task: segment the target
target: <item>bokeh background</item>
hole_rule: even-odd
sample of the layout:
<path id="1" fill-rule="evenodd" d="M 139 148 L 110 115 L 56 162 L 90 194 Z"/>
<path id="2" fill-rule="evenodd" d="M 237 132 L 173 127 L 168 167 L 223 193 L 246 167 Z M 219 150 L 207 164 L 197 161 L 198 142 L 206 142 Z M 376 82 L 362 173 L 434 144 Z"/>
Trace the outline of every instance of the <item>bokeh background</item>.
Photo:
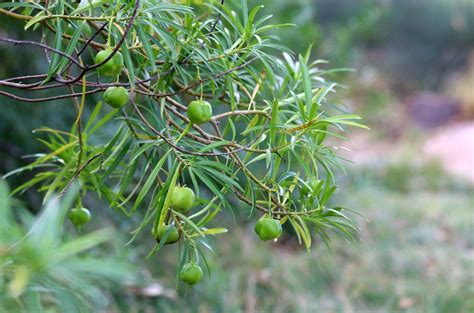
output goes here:
<path id="1" fill-rule="evenodd" d="M 293 23 L 298 26 L 278 30 L 275 35 L 299 54 L 312 44 L 313 58 L 331 61 L 327 68 L 341 68 L 326 78 L 342 83 L 337 96 L 351 112 L 361 115 L 371 130 L 352 133 L 348 142 L 333 142 L 343 156 L 354 161 L 347 164 L 347 174 L 340 174 L 340 188 L 333 201 L 359 212 L 360 242 L 350 243 L 335 237 L 330 250 L 317 240 L 312 252 L 307 252 L 288 233 L 276 244 L 261 243 L 253 233 L 253 224 L 245 214 L 221 217 L 231 230 L 215 240 L 216 253 L 208 255 L 213 274 L 194 288 L 176 288 L 176 248 L 167 247 L 158 255 L 144 259 L 152 244 L 148 236 L 125 247 L 136 221 L 123 219 L 96 198 L 85 199 L 96 217 L 88 230 L 109 226 L 115 231 L 110 245 L 96 247 L 93 254 L 113 256 L 117 262 L 135 265 L 130 269 L 133 279 L 109 287 L 105 301 L 112 312 L 441 312 L 474 312 L 474 0 L 267 0 L 249 2 L 254 5 L 265 4 L 264 14 L 274 14 L 274 22 Z M 45 125 L 65 130 L 73 123 L 75 111 L 67 102 L 29 104 L 14 102 L 2 97 L 0 103 L 0 175 L 27 163 L 22 157 L 42 150 L 31 130 Z M 39 51 L 0 46 L 0 77 L 8 77 L 42 69 Z M 0 15 L 0 35 L 15 38 L 25 38 L 20 25 Z M 18 201 L 32 213 L 41 209 L 41 196 L 33 190 L 20 196 Z M 24 175 L 8 178 L 8 184 L 17 186 L 29 177 Z"/>

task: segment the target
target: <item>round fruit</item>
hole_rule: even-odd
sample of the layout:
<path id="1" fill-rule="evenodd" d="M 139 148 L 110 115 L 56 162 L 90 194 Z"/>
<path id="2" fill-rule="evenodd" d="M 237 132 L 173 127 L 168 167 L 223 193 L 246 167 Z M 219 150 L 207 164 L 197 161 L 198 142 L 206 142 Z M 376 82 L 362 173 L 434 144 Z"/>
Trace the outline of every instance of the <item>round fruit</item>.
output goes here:
<path id="1" fill-rule="evenodd" d="M 110 59 L 104 64 L 97 68 L 98 73 L 104 76 L 113 77 L 119 75 L 122 69 L 123 65 L 123 57 L 121 53 L 117 51 L 111 59 Z M 103 63 L 107 58 L 111 55 L 113 51 L 112 49 L 101 50 L 96 56 L 95 59 L 95 64 Z"/>
<path id="2" fill-rule="evenodd" d="M 203 273 L 201 267 L 195 263 L 188 263 L 186 264 L 185 264 L 180 272 L 179 277 L 180 275 L 180 279 L 188 284 L 193 285 L 198 282 L 202 279 Z"/>
<path id="3" fill-rule="evenodd" d="M 195 195 L 192 189 L 191 189 L 187 187 L 176 186 L 174 189 L 171 201 L 171 206 L 176 210 L 184 213 L 190 210 L 193 206 L 195 199 Z"/>
<path id="4" fill-rule="evenodd" d="M 89 210 L 85 208 L 75 208 L 71 209 L 68 215 L 68 217 L 74 225 L 78 227 L 83 225 L 87 223 L 91 219 L 91 215 Z"/>
<path id="5" fill-rule="evenodd" d="M 169 232 L 165 242 L 165 244 L 172 244 L 178 241 L 180 237 L 178 230 L 175 226 L 171 225 L 160 225 L 158 228 L 156 238 L 159 243 L 161 240 L 169 230 Z"/>
<path id="6" fill-rule="evenodd" d="M 195 100 L 197 101 L 192 101 L 188 106 L 187 111 L 187 115 L 190 121 L 195 124 L 202 124 L 209 121 L 212 117 L 212 108 L 210 104 L 206 101 L 202 100 Z"/>
<path id="7" fill-rule="evenodd" d="M 108 87 L 104 94 L 104 101 L 111 106 L 115 108 L 120 108 L 126 104 L 129 100 L 129 95 L 127 90 L 123 87 L 119 86 L 119 87 Z"/>
<path id="8" fill-rule="evenodd" d="M 268 217 L 263 217 L 265 218 L 261 218 L 256 224 L 255 227 L 255 231 L 260 238 L 260 239 L 265 241 L 268 240 L 274 239 L 280 237 L 282 233 L 282 227 L 279 221 Z"/>

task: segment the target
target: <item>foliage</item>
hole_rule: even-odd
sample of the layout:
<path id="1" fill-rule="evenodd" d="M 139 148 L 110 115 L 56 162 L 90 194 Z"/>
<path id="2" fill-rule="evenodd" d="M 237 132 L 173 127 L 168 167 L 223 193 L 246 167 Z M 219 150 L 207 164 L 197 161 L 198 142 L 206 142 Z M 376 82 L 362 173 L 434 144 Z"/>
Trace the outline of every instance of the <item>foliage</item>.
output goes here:
<path id="1" fill-rule="evenodd" d="M 13 202 L 9 197 L 9 191 L 5 182 L 0 179 L 0 312 L 41 312 L 56 308 L 64 312 L 92 312 L 104 306 L 110 297 L 108 291 L 112 282 L 123 282 L 132 278 L 131 267 L 109 257 L 103 257 L 84 255 L 90 250 L 112 239 L 112 233 L 110 229 L 105 229 L 74 237 L 63 232 L 64 219 L 75 197 L 75 191 L 69 192 L 61 203 L 58 199 L 50 200 L 40 214 L 35 217 L 20 207 L 13 209 Z M 18 217 L 21 222 L 15 222 Z"/>
<path id="2" fill-rule="evenodd" d="M 250 233 L 251 225 L 236 225 L 232 230 L 232 238 L 217 237 L 216 249 L 219 257 L 211 258 L 212 276 L 191 290 L 184 290 L 183 296 L 172 299 L 162 297 L 136 300 L 139 309 L 168 313 L 175 312 L 241 312 L 247 310 L 251 312 L 340 312 L 346 311 L 456 313 L 472 312 L 474 308 L 474 291 L 472 284 L 474 274 L 471 249 L 474 243 L 472 232 L 474 221 L 472 217 L 473 187 L 459 182 L 445 183 L 453 179 L 431 166 L 414 165 L 411 159 L 399 159 L 399 155 L 390 154 L 385 161 L 390 168 L 399 168 L 399 177 L 406 173 L 419 184 L 412 184 L 409 190 L 395 189 L 381 181 L 381 173 L 396 172 L 385 167 L 374 168 L 373 164 L 352 168 L 355 177 L 344 182 L 344 192 L 337 200 L 361 212 L 370 221 L 358 220 L 362 227 L 360 244 L 347 245 L 343 238 L 334 238 L 331 245 L 332 254 L 328 254 L 323 246 L 317 242 L 310 253 L 302 253 L 295 248 L 293 238 L 286 237 L 278 243 L 277 249 L 273 249 Z M 174 276 L 157 268 L 153 271 L 164 281 L 172 282 Z M 431 185 L 433 177 L 445 184 L 442 188 Z M 121 302 L 126 313 L 128 308 L 127 303 Z M 172 257 L 166 259 L 172 265 Z"/>
<path id="3" fill-rule="evenodd" d="M 471 1 L 444 1 L 421 0 L 417 1 L 349 0 L 319 0 L 314 2 L 316 14 L 314 20 L 318 23 L 320 31 L 324 34 L 319 52 L 322 56 L 330 59 L 338 65 L 351 63 L 377 68 L 392 85 L 397 92 L 406 94 L 422 88 L 437 89 L 442 85 L 446 76 L 456 68 L 460 68 L 465 64 L 474 44 L 472 33 L 474 29 L 474 12 Z"/>
<path id="4" fill-rule="evenodd" d="M 0 84 L 9 91 L 0 90 L 0 94 L 27 103 L 45 102 L 69 99 L 76 109 L 77 117 L 70 130 L 60 130 L 44 127 L 37 130 L 48 152 L 33 155 L 34 162 L 7 175 L 34 171 L 35 176 L 13 190 L 13 195 L 35 186 L 44 193 L 44 201 L 49 202 L 57 194 L 63 196 L 75 181 L 80 185 L 80 196 L 76 198 L 77 206 L 82 207 L 81 199 L 91 192 L 106 200 L 113 209 L 127 217 L 140 213 L 142 220 L 133 233 L 132 240 L 142 232 L 157 234 L 159 226 L 175 224 L 183 238 L 178 271 L 186 261 L 198 261 L 204 256 L 203 248 L 210 248 L 205 237 L 227 232 L 226 228 L 213 224 L 214 219 L 222 210 L 258 212 L 292 226 L 300 242 L 310 249 L 312 235 L 319 235 L 327 244 L 331 230 L 353 240 L 357 231 L 354 221 L 346 215 L 343 207 L 330 205 L 329 200 L 337 188 L 334 171 L 342 168 L 340 159 L 326 142 L 331 137 L 343 138 L 345 127 L 366 127 L 358 123 L 358 116 L 345 113 L 342 107 L 330 97 L 338 85 L 323 78 L 330 70 L 321 69 L 322 61 L 311 61 L 309 52 L 294 58 L 287 48 L 278 44 L 268 32 L 287 25 L 268 25 L 269 16 L 259 16 L 260 6 L 249 8 L 244 0 L 233 11 L 230 4 L 218 3 L 205 5 L 157 1 L 119 1 L 45 2 L 14 2 L 0 4 L 0 13 L 23 21 L 26 32 L 41 33 L 41 42 L 0 38 L 1 43 L 46 50 L 47 73 L 3 79 Z M 123 108 L 104 108 L 100 101 L 94 105 L 94 96 L 113 86 L 126 88 L 132 96 Z M 196 194 L 195 209 L 188 215 L 172 208 L 171 199 L 176 186 L 191 185 Z M 187 103 L 197 99 L 205 100 L 212 104 L 214 115 L 208 123 L 195 126 L 186 115 Z M 124 67 L 116 78 L 102 77 L 99 69 L 119 53 L 123 55 Z M 160 250 L 167 240 L 163 238 L 150 252 L 150 256 Z M 42 89 L 55 93 L 46 97 L 34 97 Z M 104 129 L 105 125 L 115 125 L 115 134 L 109 135 Z M 107 57 L 91 60 L 101 50 L 108 50 Z M 85 114 L 85 107 L 93 107 L 90 114 Z M 301 189 L 310 190 L 305 196 Z"/>

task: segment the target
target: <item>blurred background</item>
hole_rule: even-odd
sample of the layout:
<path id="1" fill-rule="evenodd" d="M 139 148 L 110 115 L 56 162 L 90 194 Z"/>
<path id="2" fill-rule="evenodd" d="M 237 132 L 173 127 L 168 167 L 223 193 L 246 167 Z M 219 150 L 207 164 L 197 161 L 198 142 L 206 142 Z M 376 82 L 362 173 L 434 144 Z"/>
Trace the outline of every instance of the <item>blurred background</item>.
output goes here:
<path id="1" fill-rule="evenodd" d="M 125 247 L 136 221 L 123 219 L 94 198 L 85 200 L 98 218 L 86 230 L 98 229 L 106 225 L 115 230 L 109 245 L 95 247 L 94 254 L 113 256 L 116 261 L 135 265 L 131 270 L 133 278 L 110 286 L 104 300 L 112 312 L 433 312 L 474 312 L 474 0 L 266 0 L 249 2 L 253 5 L 264 3 L 264 13 L 274 15 L 274 23 L 295 23 L 295 27 L 279 29 L 275 35 L 296 52 L 303 53 L 312 44 L 313 58 L 331 61 L 327 68 L 353 69 L 333 73 L 325 78 L 342 83 L 337 96 L 349 110 L 362 116 L 371 130 L 352 133 L 348 142 L 333 142 L 343 156 L 354 162 L 347 164 L 347 175 L 340 174 L 340 188 L 333 201 L 359 212 L 360 242 L 350 243 L 335 237 L 330 251 L 319 241 L 308 254 L 288 233 L 276 245 L 259 241 L 253 232 L 253 224 L 246 215 L 221 217 L 231 230 L 215 240 L 216 254 L 209 256 L 212 275 L 193 288 L 179 288 L 176 292 L 176 249 L 168 246 L 157 255 L 145 260 L 145 256 L 153 243 L 148 236 Z M 72 106 L 62 102 L 51 104 L 24 104 L 0 97 L 0 175 L 27 163 L 21 157 L 41 150 L 32 130 L 43 125 L 68 130 L 74 119 L 75 112 Z M 0 78 L 41 70 L 39 51 L 12 49 L 2 45 L 0 49 Z M 1 15 L 0 20 L 0 37 L 24 38 L 21 26 Z M 20 196 L 17 205 L 34 212 L 41 208 L 41 196 L 33 191 Z M 8 179 L 9 186 L 17 186 L 29 177 L 21 176 Z"/>

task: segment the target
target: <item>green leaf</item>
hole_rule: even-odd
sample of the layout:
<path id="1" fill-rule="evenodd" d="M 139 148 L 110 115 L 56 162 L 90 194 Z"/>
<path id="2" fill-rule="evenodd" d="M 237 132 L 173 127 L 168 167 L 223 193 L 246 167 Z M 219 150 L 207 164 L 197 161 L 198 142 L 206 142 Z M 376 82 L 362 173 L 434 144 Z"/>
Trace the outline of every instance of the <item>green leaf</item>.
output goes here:
<path id="1" fill-rule="evenodd" d="M 84 129 L 84 131 L 86 134 L 91 126 L 92 126 L 101 110 L 102 106 L 102 101 L 98 101 L 91 114 Z"/>
<path id="2" fill-rule="evenodd" d="M 168 150 L 161 158 L 152 171 L 143 185 L 142 189 L 138 195 L 131 212 L 133 214 L 141 203 L 148 192 L 154 183 L 156 183 L 156 179 L 158 175 L 161 170 L 163 165 L 167 158 L 171 150 Z"/>
<path id="3" fill-rule="evenodd" d="M 24 28 L 25 32 L 29 28 L 37 23 L 41 22 L 41 21 L 46 19 L 50 17 L 46 15 L 45 15 L 44 11 L 40 11 L 36 16 L 31 19 L 25 24 Z"/>
<path id="4" fill-rule="evenodd" d="M 220 234 L 228 232 L 228 229 L 226 228 L 210 228 L 212 229 L 201 230 L 201 233 L 205 236 L 209 235 L 213 235 Z M 191 237 L 197 236 L 201 235 L 199 234 L 200 233 L 191 235 Z"/>
<path id="5" fill-rule="evenodd" d="M 82 3 L 72 12 L 71 11 L 71 15 L 76 15 L 87 10 L 96 8 L 97 7 L 101 6 L 110 2 L 109 0 L 89 0 Z"/>
<path id="6" fill-rule="evenodd" d="M 313 111 L 312 106 L 313 106 L 312 99 L 312 85 L 305 59 L 300 54 L 299 56 L 299 62 L 301 70 L 301 75 L 302 75 L 304 91 L 305 99 L 305 104 L 307 109 L 306 112 L 311 112 Z M 311 115 L 307 117 L 303 115 L 305 121 L 311 119 L 315 116 Z"/>
<path id="7" fill-rule="evenodd" d="M 176 161 L 172 171 L 169 173 L 166 185 L 167 186 L 166 191 L 166 196 L 164 199 L 163 206 L 158 208 L 157 209 L 157 213 L 155 218 L 154 229 L 156 233 L 158 226 L 164 224 L 164 220 L 167 214 L 170 207 L 172 197 L 177 180 L 179 176 L 180 172 L 181 165 Z"/>
<path id="8" fill-rule="evenodd" d="M 68 55 L 72 55 L 74 51 L 74 50 L 77 46 L 78 41 L 82 33 L 82 30 L 86 22 L 85 21 L 79 24 L 79 25 L 72 36 L 66 49 L 64 52 Z M 57 69 L 54 71 L 58 72 L 62 72 L 70 61 L 66 58 L 63 57 L 60 62 Z"/>
<path id="9" fill-rule="evenodd" d="M 155 54 L 149 43 L 149 39 L 140 24 L 136 24 L 135 27 L 137 30 L 138 35 L 143 46 L 146 52 L 146 54 L 149 60 L 149 62 L 152 68 L 154 74 L 157 70 L 156 65 Z"/>
<path id="10" fill-rule="evenodd" d="M 186 216 L 177 211 L 172 212 L 185 222 L 185 224 L 190 226 L 191 228 L 195 230 L 198 235 L 202 237 L 205 237 L 205 235 L 197 225 L 190 219 Z"/>
<path id="11" fill-rule="evenodd" d="M 56 33 L 53 47 L 57 50 L 62 51 L 62 48 L 63 20 L 59 18 L 56 18 L 56 27 L 55 31 Z M 58 68 L 57 66 L 62 56 L 56 53 L 52 53 L 51 62 L 49 66 L 47 77 L 43 82 L 48 82 L 57 72 Z M 58 6 L 57 13 L 62 15 L 64 12 L 64 1 L 60 1 Z"/>
<path id="12" fill-rule="evenodd" d="M 125 40 L 122 44 L 122 46 L 120 50 L 123 55 L 124 61 L 128 72 L 128 76 L 130 84 L 132 89 L 135 89 L 135 78 L 136 80 L 135 73 L 135 67 L 132 61 L 131 56 L 129 52 L 129 48 L 127 46 L 127 41 Z"/>

